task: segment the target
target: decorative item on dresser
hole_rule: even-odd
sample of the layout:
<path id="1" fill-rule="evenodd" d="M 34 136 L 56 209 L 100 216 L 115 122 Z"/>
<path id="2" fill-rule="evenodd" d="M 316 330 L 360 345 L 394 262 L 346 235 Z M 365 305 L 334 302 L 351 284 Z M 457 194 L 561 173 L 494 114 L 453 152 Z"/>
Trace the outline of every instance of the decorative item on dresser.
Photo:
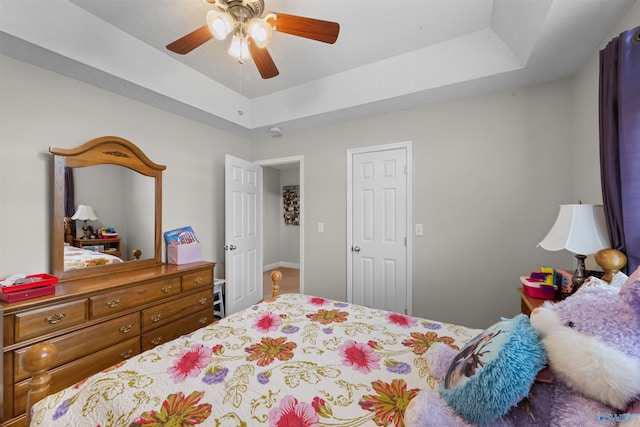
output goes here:
<path id="1" fill-rule="evenodd" d="M 129 141 L 118 137 L 101 137 L 74 149 L 50 148 L 54 160 L 52 243 L 52 273 L 59 278 L 55 294 L 12 303 L 0 303 L 3 325 L 2 409 L 0 415 L 1 427 L 17 427 L 26 425 L 27 391 L 30 383 L 45 381 L 50 374 L 50 388 L 41 392 L 46 394 L 62 389 L 145 350 L 193 331 L 213 321 L 213 282 L 215 263 L 203 261 L 180 265 L 162 264 L 161 208 L 162 204 L 162 172 L 166 167 L 151 162 L 141 150 Z M 144 253 L 149 258 L 73 270 L 65 269 L 63 256 L 65 243 L 70 243 L 64 229 L 69 222 L 64 213 L 65 181 L 65 168 L 104 165 L 115 165 L 153 179 L 152 194 L 138 194 L 145 199 L 156 199 L 149 220 L 155 219 L 154 234 L 147 237 L 153 250 Z M 30 381 L 28 372 L 19 361 L 30 348 L 45 342 L 53 344 L 57 351 L 57 358 L 51 370 L 38 374 Z M 99 239 L 98 244 L 109 245 L 119 251 L 122 237 L 116 239 Z M 27 367 L 38 371 L 41 366 L 37 362 Z M 82 245 L 93 241 L 81 240 Z"/>

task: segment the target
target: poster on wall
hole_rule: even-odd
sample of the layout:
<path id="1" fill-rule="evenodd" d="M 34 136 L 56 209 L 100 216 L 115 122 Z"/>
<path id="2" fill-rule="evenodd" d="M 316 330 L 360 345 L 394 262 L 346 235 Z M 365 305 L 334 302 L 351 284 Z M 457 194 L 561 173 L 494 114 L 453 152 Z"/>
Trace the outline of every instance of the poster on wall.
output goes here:
<path id="1" fill-rule="evenodd" d="M 286 225 L 300 225 L 300 204 L 299 185 L 290 185 L 288 186 L 283 186 L 283 213 L 284 221 Z"/>

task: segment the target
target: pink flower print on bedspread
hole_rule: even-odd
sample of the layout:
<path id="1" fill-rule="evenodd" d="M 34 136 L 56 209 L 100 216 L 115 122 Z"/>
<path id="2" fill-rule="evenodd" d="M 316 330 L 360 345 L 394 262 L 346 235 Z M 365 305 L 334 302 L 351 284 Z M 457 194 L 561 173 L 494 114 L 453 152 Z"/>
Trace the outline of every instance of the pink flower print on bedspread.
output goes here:
<path id="1" fill-rule="evenodd" d="M 338 348 L 344 366 L 350 366 L 354 369 L 364 374 L 370 373 L 372 369 L 380 369 L 379 362 L 381 358 L 375 353 L 373 348 L 368 343 L 358 343 L 353 340 L 348 340 L 341 344 Z"/>
<path id="2" fill-rule="evenodd" d="M 417 323 L 416 319 L 402 314 L 390 312 L 385 316 L 388 321 L 393 324 L 405 328 L 410 328 L 416 326 Z"/>
<path id="3" fill-rule="evenodd" d="M 288 427 L 292 426 L 307 427 L 317 427 L 319 422 L 319 418 L 315 410 L 312 405 L 306 402 L 299 402 L 294 396 L 287 395 L 280 401 L 280 405 L 272 409 L 269 413 L 268 417 L 270 427 Z"/>
<path id="4" fill-rule="evenodd" d="M 270 331 L 275 331 L 281 326 L 282 322 L 281 317 L 269 311 L 257 317 L 254 322 L 253 327 L 254 328 L 263 333 L 266 333 Z"/>
<path id="5" fill-rule="evenodd" d="M 195 344 L 188 349 L 183 350 L 178 356 L 174 364 L 166 370 L 175 383 L 179 383 L 184 382 L 187 377 L 196 378 L 204 368 L 207 367 L 210 361 L 213 350 L 212 349 L 201 344 Z"/>

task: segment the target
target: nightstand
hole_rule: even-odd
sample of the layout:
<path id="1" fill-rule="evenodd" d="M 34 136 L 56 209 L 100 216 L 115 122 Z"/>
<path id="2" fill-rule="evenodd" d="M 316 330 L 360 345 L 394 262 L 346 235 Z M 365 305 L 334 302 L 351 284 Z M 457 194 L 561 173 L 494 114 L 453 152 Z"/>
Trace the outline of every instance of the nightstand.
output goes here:
<path id="1" fill-rule="evenodd" d="M 528 317 L 534 309 L 540 306 L 547 301 L 552 301 L 554 300 L 549 300 L 537 298 L 532 297 L 528 295 L 521 289 L 519 289 L 521 296 L 521 313 L 526 314 Z"/>
<path id="2" fill-rule="evenodd" d="M 77 239 L 73 238 L 73 245 L 80 248 L 84 248 L 98 252 L 103 252 L 106 254 L 112 255 L 117 257 L 121 257 L 120 244 L 120 238 L 110 239 Z M 100 247 L 102 247 L 102 250 L 96 250 Z"/>

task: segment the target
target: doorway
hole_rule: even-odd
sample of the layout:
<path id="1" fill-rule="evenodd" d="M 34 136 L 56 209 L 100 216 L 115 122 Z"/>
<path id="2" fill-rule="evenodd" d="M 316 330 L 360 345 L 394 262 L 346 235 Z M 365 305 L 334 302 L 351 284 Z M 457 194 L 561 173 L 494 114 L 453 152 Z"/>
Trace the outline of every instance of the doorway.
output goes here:
<path id="1" fill-rule="evenodd" d="M 411 222 L 411 158 L 411 142 L 405 142 L 348 150 L 347 156 L 347 301 L 366 306 L 412 315 Z"/>
<path id="2" fill-rule="evenodd" d="M 264 298 L 270 297 L 272 290 L 272 282 L 270 276 L 271 271 L 277 269 L 284 275 L 280 284 L 280 293 L 302 293 L 304 288 L 303 278 L 304 260 L 304 229 L 303 225 L 304 217 L 304 166 L 303 155 L 283 158 L 263 160 L 254 162 L 263 167 L 263 190 L 264 194 L 263 205 L 263 228 L 264 232 L 263 247 L 263 280 Z M 284 197 L 285 192 L 292 200 L 289 204 L 289 209 L 285 211 Z"/>

